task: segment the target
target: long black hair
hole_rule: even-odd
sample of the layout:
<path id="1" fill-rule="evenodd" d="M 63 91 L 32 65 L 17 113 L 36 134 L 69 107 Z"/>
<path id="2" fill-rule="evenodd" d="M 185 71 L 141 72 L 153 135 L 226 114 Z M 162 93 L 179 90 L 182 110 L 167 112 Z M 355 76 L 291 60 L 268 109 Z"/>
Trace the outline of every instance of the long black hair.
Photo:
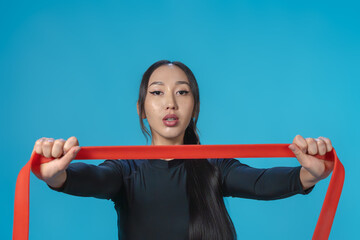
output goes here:
<path id="1" fill-rule="evenodd" d="M 237 239 L 235 228 L 225 206 L 223 198 L 220 172 L 218 168 L 210 163 L 207 159 L 188 159 L 184 162 L 187 175 L 186 184 L 187 197 L 189 202 L 189 213 L 190 217 L 189 230 L 189 240 L 196 240 L 205 239 L 208 240 L 232 240 Z M 184 136 L 184 144 L 200 144 L 197 126 L 196 126 L 200 110 L 200 101 L 198 84 L 192 71 L 184 64 L 178 61 L 159 60 L 152 65 L 144 72 L 140 86 L 138 102 L 140 123 L 141 129 L 147 140 L 147 136 L 151 136 L 143 121 L 143 116 L 145 111 L 144 104 L 148 88 L 148 84 L 151 74 L 159 67 L 163 65 L 170 64 L 175 65 L 184 71 L 189 81 L 192 94 L 194 97 L 194 102 L 193 117 L 186 129 Z"/>

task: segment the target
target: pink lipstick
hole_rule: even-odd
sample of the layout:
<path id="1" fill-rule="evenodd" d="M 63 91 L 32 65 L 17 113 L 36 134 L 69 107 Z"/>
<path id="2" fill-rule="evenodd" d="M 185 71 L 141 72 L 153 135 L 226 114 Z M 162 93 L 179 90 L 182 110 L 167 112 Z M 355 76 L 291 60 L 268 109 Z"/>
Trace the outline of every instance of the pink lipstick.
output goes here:
<path id="1" fill-rule="evenodd" d="M 171 127 L 175 126 L 177 124 L 178 120 L 178 119 L 177 115 L 173 114 L 168 114 L 163 118 L 163 122 L 166 126 Z"/>

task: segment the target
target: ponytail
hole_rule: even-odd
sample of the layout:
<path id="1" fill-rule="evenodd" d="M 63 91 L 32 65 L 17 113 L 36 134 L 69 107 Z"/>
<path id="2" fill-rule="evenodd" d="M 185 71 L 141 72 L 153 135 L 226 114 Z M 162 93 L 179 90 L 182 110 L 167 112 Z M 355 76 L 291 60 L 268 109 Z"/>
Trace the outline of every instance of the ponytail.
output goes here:
<path id="1" fill-rule="evenodd" d="M 233 240 L 237 239 L 236 232 L 233 224 L 225 206 L 223 198 L 220 172 L 218 168 L 209 163 L 207 159 L 190 159 L 185 161 L 185 168 L 187 173 L 186 188 L 189 205 L 190 222 L 189 225 L 189 240 L 196 240 L 204 239 L 208 240 Z M 200 144 L 199 138 L 196 130 L 196 126 L 192 118 L 185 132 L 184 139 L 184 144 Z"/>

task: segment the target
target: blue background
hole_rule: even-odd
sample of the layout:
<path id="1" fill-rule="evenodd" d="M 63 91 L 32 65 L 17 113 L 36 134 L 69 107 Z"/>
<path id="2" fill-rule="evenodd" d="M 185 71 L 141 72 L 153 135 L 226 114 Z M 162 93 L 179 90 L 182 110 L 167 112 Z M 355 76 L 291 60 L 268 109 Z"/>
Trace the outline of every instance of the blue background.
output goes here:
<path id="1" fill-rule="evenodd" d="M 14 192 L 17 174 L 29 159 L 36 139 L 43 137 L 66 138 L 76 136 L 82 146 L 131 145 L 145 145 L 146 141 L 140 130 L 136 108 L 138 89 L 143 72 L 155 61 L 165 59 L 182 61 L 193 70 L 200 86 L 201 112 L 198 125 L 202 144 L 233 144 L 290 143 L 297 134 L 307 137 L 324 136 L 330 138 L 346 170 L 345 183 L 329 239 L 357 239 L 359 212 L 358 170 L 360 166 L 358 157 L 359 115 L 359 50 L 360 34 L 359 5 L 354 1 L 291 1 L 208 1 L 204 2 L 184 1 L 137 1 L 129 4 L 124 1 L 73 1 L 2 1 L 0 7 L 1 153 L 3 170 L 0 178 L 2 185 L 0 239 L 10 239 L 12 234 Z M 32 174 L 31 178 L 30 239 L 117 239 L 116 214 L 111 201 L 72 196 L 52 191 Z M 312 193 L 274 201 L 262 201 L 226 197 L 226 203 L 240 239 L 311 239 L 330 179 L 329 177 L 317 184 Z M 241 159 L 253 167 L 298 166 L 296 158 L 282 159 Z M 102 160 L 93 160 L 97 165 Z"/>

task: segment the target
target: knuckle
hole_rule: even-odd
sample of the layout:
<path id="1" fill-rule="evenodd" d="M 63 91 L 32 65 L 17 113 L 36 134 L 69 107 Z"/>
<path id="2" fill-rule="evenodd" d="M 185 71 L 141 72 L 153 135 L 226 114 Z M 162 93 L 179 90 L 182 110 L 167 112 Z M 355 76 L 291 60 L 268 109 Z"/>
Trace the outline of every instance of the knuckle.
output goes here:
<path id="1" fill-rule="evenodd" d="M 75 136 L 74 138 L 74 145 L 79 145 L 79 142 L 77 138 Z"/>
<path id="2" fill-rule="evenodd" d="M 72 144 L 78 144 L 78 141 L 76 137 L 75 136 L 71 136 L 73 137 L 70 137 L 67 141 Z"/>
<path id="3" fill-rule="evenodd" d="M 331 151 L 332 149 L 332 144 L 329 138 L 321 137 L 320 137 L 325 143 L 328 151 Z"/>
<path id="4" fill-rule="evenodd" d="M 44 142 L 44 138 L 42 138 L 38 139 L 35 143 L 35 145 L 40 145 Z"/>
<path id="5" fill-rule="evenodd" d="M 320 146 L 321 145 L 325 146 L 325 141 L 322 139 L 318 139 L 317 142 Z"/>
<path id="6" fill-rule="evenodd" d="M 323 136 L 319 137 L 321 139 L 327 143 L 330 143 L 330 139 L 329 139 L 325 137 L 321 137 Z"/>
<path id="7" fill-rule="evenodd" d="M 42 143 L 45 145 L 50 145 L 54 144 L 54 139 L 52 138 L 48 138 Z"/>
<path id="8" fill-rule="evenodd" d="M 46 146 L 47 147 L 53 144 L 53 143 L 49 141 L 45 141 L 44 143 L 43 141 L 43 146 Z"/>
<path id="9" fill-rule="evenodd" d="M 315 141 L 314 140 L 313 138 L 306 138 L 306 141 L 311 143 Z"/>
<path id="10" fill-rule="evenodd" d="M 302 138 L 299 134 L 295 136 L 294 140 L 296 141 L 300 141 Z"/>
<path id="11" fill-rule="evenodd" d="M 59 145 L 57 144 L 62 144 L 66 141 L 63 139 L 57 139 L 54 141 L 55 142 L 53 143 Z"/>
<path id="12" fill-rule="evenodd" d="M 77 141 L 77 138 L 75 136 L 71 136 L 69 139 L 69 140 L 76 141 Z"/>

